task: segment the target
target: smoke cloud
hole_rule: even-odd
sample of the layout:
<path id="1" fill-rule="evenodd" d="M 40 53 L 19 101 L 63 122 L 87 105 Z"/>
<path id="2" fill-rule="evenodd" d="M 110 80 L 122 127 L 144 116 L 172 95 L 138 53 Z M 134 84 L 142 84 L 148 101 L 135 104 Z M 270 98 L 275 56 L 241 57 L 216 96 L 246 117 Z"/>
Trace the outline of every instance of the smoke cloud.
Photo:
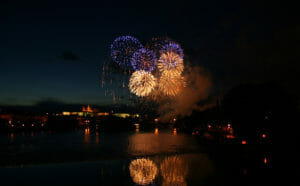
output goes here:
<path id="1" fill-rule="evenodd" d="M 190 116 L 194 110 L 202 111 L 215 105 L 215 103 L 206 104 L 204 105 L 200 105 L 201 102 L 207 100 L 213 85 L 210 73 L 202 67 L 197 66 L 195 67 L 186 67 L 185 69 L 184 77 L 186 81 L 186 85 L 180 93 L 170 100 L 166 101 L 162 101 L 159 106 L 158 111 L 161 115 L 160 117 L 160 121 L 165 122 L 169 121 L 175 117 L 179 117 Z"/>

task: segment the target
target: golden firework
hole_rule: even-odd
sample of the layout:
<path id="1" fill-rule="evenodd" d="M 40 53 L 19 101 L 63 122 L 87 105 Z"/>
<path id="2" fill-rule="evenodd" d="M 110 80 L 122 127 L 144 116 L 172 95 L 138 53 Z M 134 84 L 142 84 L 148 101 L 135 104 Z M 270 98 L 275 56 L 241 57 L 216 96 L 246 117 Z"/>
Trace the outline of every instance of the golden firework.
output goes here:
<path id="1" fill-rule="evenodd" d="M 155 87 L 156 85 L 156 78 L 149 72 L 147 72 L 143 70 L 140 70 L 135 72 L 131 75 L 129 83 L 129 87 L 130 91 L 138 96 L 143 97 L 149 95 Z"/>
<path id="2" fill-rule="evenodd" d="M 170 51 L 166 51 L 168 52 L 161 53 L 160 59 L 158 61 L 157 67 L 161 72 L 170 70 L 175 71 L 180 74 L 183 72 L 184 67 L 183 62 L 183 58 L 179 55 L 174 52 Z"/>
<path id="3" fill-rule="evenodd" d="M 150 159 L 140 158 L 142 159 L 137 159 L 132 161 L 130 164 L 129 168 L 130 172 L 130 176 L 131 176 L 134 183 L 141 185 L 147 185 L 153 182 L 153 181 L 157 175 L 158 171 L 158 169 L 156 165 Z"/>
<path id="4" fill-rule="evenodd" d="M 178 93 L 182 91 L 186 84 L 185 83 L 184 77 L 182 75 L 178 74 L 178 71 L 174 70 L 166 70 L 161 73 L 160 80 L 158 86 L 158 90 L 164 94 L 168 96 L 174 96 L 178 94 Z"/>

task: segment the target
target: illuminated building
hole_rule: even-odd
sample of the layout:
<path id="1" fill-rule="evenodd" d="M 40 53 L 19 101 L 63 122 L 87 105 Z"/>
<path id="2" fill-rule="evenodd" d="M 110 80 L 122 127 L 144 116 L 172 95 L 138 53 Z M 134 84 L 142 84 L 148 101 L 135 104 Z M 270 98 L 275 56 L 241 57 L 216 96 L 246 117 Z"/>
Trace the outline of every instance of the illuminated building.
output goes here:
<path id="1" fill-rule="evenodd" d="M 64 111 L 60 114 L 57 115 L 70 116 L 89 117 L 95 117 L 108 116 L 111 114 L 108 112 L 98 112 L 98 110 L 94 109 L 89 105 L 86 106 L 88 107 L 83 106 L 81 112 L 74 112 Z M 138 114 L 120 113 L 113 113 L 112 116 L 123 118 L 127 118 L 131 117 L 132 118 L 137 118 L 141 116 Z"/>

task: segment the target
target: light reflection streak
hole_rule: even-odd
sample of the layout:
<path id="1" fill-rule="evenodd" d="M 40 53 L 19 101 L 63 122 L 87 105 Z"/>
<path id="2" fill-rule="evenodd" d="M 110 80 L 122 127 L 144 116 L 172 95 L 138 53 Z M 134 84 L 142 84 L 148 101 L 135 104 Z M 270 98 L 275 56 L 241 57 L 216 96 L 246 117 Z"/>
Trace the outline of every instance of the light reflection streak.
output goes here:
<path id="1" fill-rule="evenodd" d="M 160 166 L 160 168 L 161 174 L 164 180 L 162 185 L 166 186 L 171 185 L 178 185 L 183 186 L 187 185 L 186 181 L 186 177 L 188 173 L 188 163 L 186 162 L 184 162 L 183 158 L 182 158 L 178 156 L 172 156 L 164 159 L 164 160 Z"/>

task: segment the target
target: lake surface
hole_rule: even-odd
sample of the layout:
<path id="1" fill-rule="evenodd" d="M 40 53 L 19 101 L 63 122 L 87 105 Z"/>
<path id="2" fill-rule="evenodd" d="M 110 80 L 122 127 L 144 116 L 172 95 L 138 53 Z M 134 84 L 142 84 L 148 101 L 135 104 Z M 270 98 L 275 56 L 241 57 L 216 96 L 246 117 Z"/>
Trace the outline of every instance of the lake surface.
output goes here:
<path id="1" fill-rule="evenodd" d="M 1 157 L 0 164 L 0 185 L 231 185 L 266 184 L 270 183 L 272 164 L 272 156 L 268 147 L 262 147 L 246 145 L 217 145 L 200 143 L 195 137 L 172 128 L 166 129 L 156 129 L 145 131 L 117 132 L 119 133 L 93 131 L 87 128 L 82 130 L 67 132 L 25 132 L 0 134 L 0 153 Z"/>

